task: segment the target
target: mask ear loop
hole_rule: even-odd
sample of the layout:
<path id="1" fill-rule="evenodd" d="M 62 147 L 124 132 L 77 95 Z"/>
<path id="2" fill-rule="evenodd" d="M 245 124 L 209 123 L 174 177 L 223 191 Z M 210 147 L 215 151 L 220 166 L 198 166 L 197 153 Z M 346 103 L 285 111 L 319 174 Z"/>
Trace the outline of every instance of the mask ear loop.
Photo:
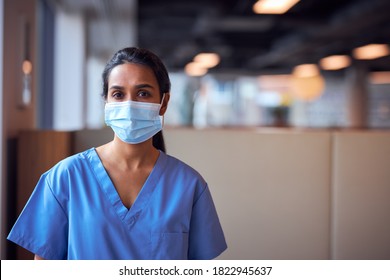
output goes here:
<path id="1" fill-rule="evenodd" d="M 160 109 L 161 111 L 161 107 L 162 107 L 165 96 L 165 93 L 163 93 L 163 95 L 160 105 Z M 164 122 L 165 120 L 164 115 L 166 114 L 160 116 L 162 120 L 162 127 L 164 127 Z"/>
<path id="2" fill-rule="evenodd" d="M 165 96 L 165 93 L 163 93 L 163 95 L 162 99 L 160 103 L 160 109 L 161 111 L 161 107 L 162 107 Z"/>

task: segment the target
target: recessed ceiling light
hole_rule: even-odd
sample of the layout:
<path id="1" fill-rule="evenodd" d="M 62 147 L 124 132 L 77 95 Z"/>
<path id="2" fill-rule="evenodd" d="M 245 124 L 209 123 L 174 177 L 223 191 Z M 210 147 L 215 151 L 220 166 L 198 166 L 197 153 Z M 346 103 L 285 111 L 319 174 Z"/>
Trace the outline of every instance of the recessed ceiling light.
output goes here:
<path id="1" fill-rule="evenodd" d="M 325 70 L 337 70 L 348 67 L 351 63 L 351 60 L 349 56 L 345 55 L 333 55 L 324 58 L 320 60 L 320 67 Z"/>
<path id="2" fill-rule="evenodd" d="M 295 66 L 293 70 L 293 75 L 296 77 L 300 77 L 302 78 L 307 77 L 311 77 L 319 75 L 319 70 L 317 65 L 315 64 L 300 64 L 302 65 Z"/>
<path id="3" fill-rule="evenodd" d="M 198 63 L 202 65 L 202 66 L 206 68 L 210 68 L 214 67 L 219 64 L 220 60 L 220 58 L 218 54 L 214 53 L 200 53 L 194 57 L 193 61 Z"/>
<path id="4" fill-rule="evenodd" d="M 206 74 L 208 70 L 208 69 L 204 67 L 200 64 L 196 62 L 189 62 L 185 67 L 185 71 L 187 75 L 192 76 L 202 76 Z"/>
<path id="5" fill-rule="evenodd" d="M 286 12 L 293 6 L 301 0 L 259 0 L 259 1 L 255 3 L 253 7 L 253 11 L 258 14 L 282 14 Z"/>
<path id="6" fill-rule="evenodd" d="M 353 51 L 353 55 L 356 59 L 365 60 L 375 59 L 381 57 L 386 56 L 390 54 L 390 50 L 388 45 L 384 44 L 370 44 L 368 45 L 357 48 L 356 47 Z"/>

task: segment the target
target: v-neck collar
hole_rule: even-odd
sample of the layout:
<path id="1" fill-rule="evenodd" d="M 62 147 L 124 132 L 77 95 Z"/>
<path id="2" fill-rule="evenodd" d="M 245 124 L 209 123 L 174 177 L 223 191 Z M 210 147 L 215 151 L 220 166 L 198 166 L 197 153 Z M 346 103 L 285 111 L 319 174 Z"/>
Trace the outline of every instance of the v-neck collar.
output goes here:
<path id="1" fill-rule="evenodd" d="M 163 171 L 167 157 L 163 152 L 159 151 L 159 156 L 151 172 L 147 178 L 130 209 L 127 208 L 123 203 L 116 189 L 94 147 L 87 152 L 87 157 L 96 176 L 100 186 L 121 220 L 129 225 L 133 225 L 143 209 L 148 205 L 150 198 Z"/>

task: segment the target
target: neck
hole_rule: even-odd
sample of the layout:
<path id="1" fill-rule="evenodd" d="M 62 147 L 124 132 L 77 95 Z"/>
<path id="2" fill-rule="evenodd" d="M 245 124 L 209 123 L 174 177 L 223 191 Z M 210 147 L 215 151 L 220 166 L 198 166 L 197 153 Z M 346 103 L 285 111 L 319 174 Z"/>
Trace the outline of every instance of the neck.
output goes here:
<path id="1" fill-rule="evenodd" d="M 109 155 L 118 165 L 123 167 L 127 169 L 134 169 L 139 168 L 150 165 L 154 165 L 159 155 L 159 151 L 155 149 L 152 143 L 152 138 L 146 141 L 138 144 L 129 144 L 122 141 L 115 136 L 114 140 L 108 144 L 107 151 Z"/>

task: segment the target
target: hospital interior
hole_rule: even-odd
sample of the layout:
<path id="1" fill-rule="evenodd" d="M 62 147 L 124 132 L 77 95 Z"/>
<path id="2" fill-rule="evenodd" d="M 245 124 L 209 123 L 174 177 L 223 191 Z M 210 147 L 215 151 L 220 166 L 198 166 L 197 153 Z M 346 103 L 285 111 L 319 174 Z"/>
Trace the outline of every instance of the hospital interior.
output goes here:
<path id="1" fill-rule="evenodd" d="M 172 85 L 168 110 L 164 118 L 164 136 L 168 153 L 191 165 L 205 178 L 211 191 L 228 246 L 218 259 L 225 260 L 390 260 L 390 67 L 390 0 L 299 0 L 282 9 L 254 0 L 169 0 L 0 0 L 0 83 L 1 147 L 0 151 L 1 223 L 1 259 L 34 259 L 32 254 L 8 241 L 6 237 L 33 190 L 41 174 L 66 157 L 113 140 L 113 131 L 104 124 L 104 101 L 101 96 L 101 74 L 105 64 L 116 51 L 124 47 L 133 46 L 148 48 L 161 57 L 169 72 Z"/>

